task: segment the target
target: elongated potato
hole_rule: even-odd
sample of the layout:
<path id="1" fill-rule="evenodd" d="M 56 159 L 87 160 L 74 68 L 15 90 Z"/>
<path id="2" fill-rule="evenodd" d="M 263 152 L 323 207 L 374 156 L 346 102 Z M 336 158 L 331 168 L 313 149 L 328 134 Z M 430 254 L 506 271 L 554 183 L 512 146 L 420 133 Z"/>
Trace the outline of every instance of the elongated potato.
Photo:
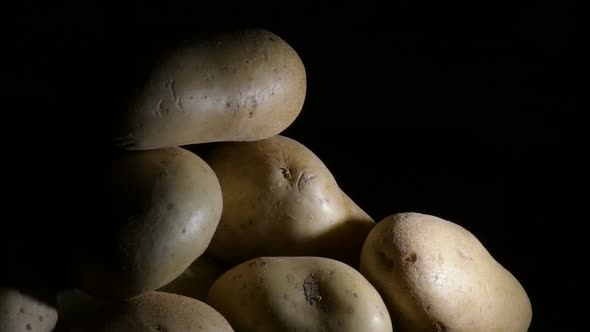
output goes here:
<path id="1" fill-rule="evenodd" d="M 301 111 L 306 93 L 306 77 L 304 65 L 298 55 L 284 40 L 266 30 L 247 30 L 230 34 L 217 35 L 209 39 L 185 43 L 169 53 L 153 68 L 139 94 L 133 101 L 120 131 L 117 144 L 125 148 L 135 150 L 150 149 L 218 141 L 249 141 L 267 138 L 279 133 L 289 126 Z"/>
<path id="2" fill-rule="evenodd" d="M 233 330 L 225 318 L 207 304 L 200 301 L 179 295 L 160 292 L 150 292 L 134 298 L 113 304 L 74 324 L 71 330 L 73 332 L 144 332 L 149 331 L 190 332 L 199 331 L 232 332 Z"/>
<path id="3" fill-rule="evenodd" d="M 114 161 L 105 181 L 107 189 L 95 212 L 100 217 L 96 218 L 87 217 L 74 264 L 74 286 L 96 297 L 108 299 L 122 299 L 132 297 L 161 287 L 180 275 L 189 265 L 205 251 L 219 222 L 222 208 L 222 198 L 219 183 L 211 168 L 195 154 L 181 148 L 169 148 L 157 150 L 124 152 Z"/>
<path id="4" fill-rule="evenodd" d="M 44 332 L 51 332 L 56 325 L 58 317 L 55 305 L 55 299 L 42 292 L 33 291 L 14 288 L 6 288 L 0 287 L 0 331 L 5 332 L 37 331 Z"/>
<path id="5" fill-rule="evenodd" d="M 357 268 L 360 257 L 360 252 L 366 236 L 375 224 L 372 218 L 357 205 L 341 190 L 333 176 L 320 159 L 305 146 L 292 139 L 279 135 L 265 140 L 243 143 L 220 143 L 211 154 L 204 157 L 218 176 L 224 197 L 222 218 L 208 250 L 210 256 L 236 264 L 260 256 L 315 256 L 335 258 Z"/>
<path id="6" fill-rule="evenodd" d="M 531 304 L 524 289 L 511 273 L 501 266 L 472 234 L 457 224 L 432 216 L 416 213 L 399 213 L 380 221 L 366 239 L 361 255 L 361 271 L 383 296 L 392 317 L 401 331 L 500 331 L 523 332 L 528 329 L 532 317 Z"/>
<path id="7" fill-rule="evenodd" d="M 275 332 L 280 331 L 325 331 L 356 332 L 362 331 L 381 332 L 392 332 L 392 324 L 383 300 L 374 288 L 358 271 L 343 263 L 332 259 L 315 257 L 263 257 L 248 261 L 231 269 L 220 277 L 213 285 L 209 293 L 207 302 L 224 316 L 237 331 Z"/>

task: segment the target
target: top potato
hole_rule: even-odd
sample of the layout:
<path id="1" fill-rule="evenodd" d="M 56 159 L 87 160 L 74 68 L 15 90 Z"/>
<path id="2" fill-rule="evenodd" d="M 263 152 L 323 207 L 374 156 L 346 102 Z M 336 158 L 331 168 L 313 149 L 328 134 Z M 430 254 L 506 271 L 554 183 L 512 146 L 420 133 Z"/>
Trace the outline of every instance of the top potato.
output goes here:
<path id="1" fill-rule="evenodd" d="M 187 42 L 171 52 L 152 68 L 139 93 L 133 100 L 122 121 L 122 127 L 117 132 L 116 145 L 131 150 L 141 150 L 219 141 L 252 141 L 274 136 L 290 125 L 301 111 L 306 92 L 306 75 L 304 65 L 294 49 L 279 37 L 265 30 L 247 30 L 230 34 L 220 35 L 195 42 Z"/>

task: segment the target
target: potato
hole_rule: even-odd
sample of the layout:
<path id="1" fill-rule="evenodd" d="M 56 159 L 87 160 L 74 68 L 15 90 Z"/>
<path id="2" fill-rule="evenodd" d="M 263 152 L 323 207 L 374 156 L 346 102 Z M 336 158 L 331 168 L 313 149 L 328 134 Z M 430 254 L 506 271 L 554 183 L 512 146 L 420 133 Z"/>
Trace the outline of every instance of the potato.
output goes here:
<path id="1" fill-rule="evenodd" d="M 219 222 L 222 206 L 221 190 L 217 178 L 211 169 L 201 158 L 179 147 L 146 151 L 134 151 L 123 153 L 113 162 L 107 180 L 107 190 L 104 201 L 99 202 L 96 213 L 102 209 L 106 213 L 93 224 L 84 226 L 89 230 L 82 236 L 74 265 L 74 286 L 96 297 L 108 299 L 125 299 L 156 289 L 168 283 L 178 276 L 197 258 L 205 251 Z"/>
<path id="2" fill-rule="evenodd" d="M 217 175 L 223 192 L 223 211 L 221 220 L 207 252 L 213 257 L 236 264 L 260 256 L 319 256 L 337 259 L 357 267 L 362 246 L 365 238 L 374 225 L 374 221 L 341 190 L 329 170 L 315 154 L 303 145 L 292 139 L 278 135 L 271 138 L 255 142 L 221 143 L 208 155 L 204 157 Z"/>
<path id="3" fill-rule="evenodd" d="M 392 324 L 383 300 L 372 285 L 356 270 L 338 261 L 326 258 L 314 257 L 261 257 L 238 265 L 222 275 L 213 285 L 210 291 L 207 302 L 221 313 L 230 323 L 236 331 L 274 332 L 279 331 L 307 331 L 312 332 L 331 331 L 350 332 L 367 331 L 375 332 L 392 331 Z"/>
<path id="4" fill-rule="evenodd" d="M 306 93 L 306 75 L 304 65 L 294 49 L 273 33 L 263 30 L 247 30 L 229 34 L 217 35 L 209 39 L 186 43 L 165 55 L 159 64 L 153 67 L 138 95 L 132 102 L 116 140 L 118 145 L 127 149 L 136 150 L 150 149 L 218 141 L 251 141 L 267 138 L 278 134 L 290 125 L 301 111 Z"/>
<path id="5" fill-rule="evenodd" d="M 208 305 L 200 301 L 179 295 L 160 292 L 150 292 L 134 298 L 113 304 L 85 319 L 74 324 L 70 331 L 89 332 L 109 331 L 132 332 L 156 331 L 183 332 L 203 331 L 228 332 L 234 331 L 225 318 Z"/>
<path id="6" fill-rule="evenodd" d="M 5 332 L 38 331 L 52 331 L 56 325 L 58 316 L 54 303 L 56 299 L 46 296 L 45 292 L 25 290 L 14 288 L 0 287 L 0 331 Z"/>
<path id="7" fill-rule="evenodd" d="M 532 317 L 531 304 L 525 291 L 518 281 L 492 257 L 476 237 L 459 225 L 433 216 L 416 213 L 401 213 L 390 216 L 379 222 L 369 235 L 362 250 L 361 271 L 383 296 L 393 320 L 399 323 L 399 330 L 406 331 L 527 331 Z"/>
<path id="8" fill-rule="evenodd" d="M 212 284 L 226 271 L 230 268 L 224 264 L 205 255 L 202 255 L 194 262 L 179 276 L 171 282 L 158 290 L 164 292 L 177 294 L 197 299 L 197 300 L 206 301 L 207 295 Z"/>

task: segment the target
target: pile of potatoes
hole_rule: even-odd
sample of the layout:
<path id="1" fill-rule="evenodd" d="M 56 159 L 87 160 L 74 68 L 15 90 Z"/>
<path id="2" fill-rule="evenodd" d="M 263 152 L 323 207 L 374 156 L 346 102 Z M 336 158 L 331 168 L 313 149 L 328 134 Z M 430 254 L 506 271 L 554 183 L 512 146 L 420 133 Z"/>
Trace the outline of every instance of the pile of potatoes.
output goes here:
<path id="1" fill-rule="evenodd" d="M 306 94 L 306 70 L 296 51 L 277 35 L 264 30 L 242 30 L 181 44 L 146 75 L 145 83 L 120 121 L 112 141 L 119 151 L 108 161 L 102 183 L 109 193 L 95 213 L 98 224 L 88 226 L 93 234 L 77 244 L 71 266 L 73 287 L 55 292 L 55 307 L 20 289 L 0 289 L 0 332 L 27 331 L 95 331 L 241 331 L 245 332 L 284 331 L 378 331 L 527 331 L 532 317 L 531 303 L 519 282 L 491 256 L 474 235 L 459 225 L 434 216 L 417 213 L 395 213 L 378 223 L 339 188 L 336 179 L 314 153 L 294 139 L 279 135 L 300 115 Z M 204 155 L 196 155 L 190 147 L 204 143 L 214 143 Z"/>

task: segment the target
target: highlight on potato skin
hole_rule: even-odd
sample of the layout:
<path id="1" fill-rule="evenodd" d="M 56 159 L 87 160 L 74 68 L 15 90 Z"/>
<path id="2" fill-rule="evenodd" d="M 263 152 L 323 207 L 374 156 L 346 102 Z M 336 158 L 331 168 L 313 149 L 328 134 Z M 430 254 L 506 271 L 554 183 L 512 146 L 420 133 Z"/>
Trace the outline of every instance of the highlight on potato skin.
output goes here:
<path id="1" fill-rule="evenodd" d="M 474 235 L 459 225 L 437 217 L 418 213 L 399 213 L 390 216 L 379 222 L 369 234 L 362 249 L 360 270 L 381 294 L 397 327 L 404 331 L 507 331 L 522 332 L 527 331 L 532 319 L 531 303 L 524 289 L 515 277 L 495 260 Z"/>
<path id="2" fill-rule="evenodd" d="M 137 95 L 133 97 L 125 114 L 121 116 L 122 124 L 116 132 L 115 145 L 128 150 L 142 150 L 220 141 L 250 141 L 264 139 L 278 134 L 288 127 L 301 112 L 306 94 L 306 70 L 296 51 L 277 35 L 263 29 L 250 29 L 229 33 L 212 35 L 207 38 L 183 43 L 170 51 L 152 66 Z"/>

